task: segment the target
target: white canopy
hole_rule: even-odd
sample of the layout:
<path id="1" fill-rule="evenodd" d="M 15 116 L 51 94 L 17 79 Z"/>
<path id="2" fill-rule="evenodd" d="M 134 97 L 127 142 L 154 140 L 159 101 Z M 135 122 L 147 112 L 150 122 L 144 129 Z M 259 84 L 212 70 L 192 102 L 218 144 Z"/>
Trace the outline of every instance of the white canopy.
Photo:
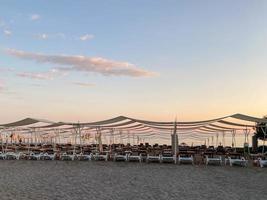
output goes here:
<path id="1" fill-rule="evenodd" d="M 125 135 L 129 134 L 129 132 L 136 134 L 134 135 L 161 138 L 168 137 L 176 127 L 179 137 L 191 138 L 200 140 L 201 139 L 215 136 L 219 134 L 232 133 L 234 131 L 238 131 L 243 134 L 244 130 L 251 129 L 262 123 L 267 123 L 267 119 L 254 117 L 242 114 L 234 114 L 209 120 L 197 121 L 178 121 L 175 128 L 175 122 L 166 121 L 164 122 L 150 121 L 122 116 L 119 116 L 114 118 L 101 121 L 81 123 L 63 122 L 54 122 L 47 120 L 28 118 L 18 121 L 4 124 L 0 124 L 0 127 L 7 129 L 21 128 L 35 128 L 41 131 L 46 132 L 52 131 L 56 129 L 62 130 L 62 134 L 66 132 L 70 132 L 75 128 L 81 128 L 90 132 L 93 133 L 100 129 L 104 135 L 110 135 L 112 130 L 118 132 L 113 134 L 121 135 L 121 131 Z M 42 126 L 38 126 L 36 125 L 42 122 Z"/>

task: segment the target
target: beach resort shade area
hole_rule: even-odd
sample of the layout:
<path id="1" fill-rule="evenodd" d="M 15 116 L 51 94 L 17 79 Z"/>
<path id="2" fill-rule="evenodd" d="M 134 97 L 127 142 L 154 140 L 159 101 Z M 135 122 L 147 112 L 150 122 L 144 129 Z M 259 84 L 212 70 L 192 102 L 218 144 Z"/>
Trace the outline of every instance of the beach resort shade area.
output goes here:
<path id="1" fill-rule="evenodd" d="M 25 142 L 45 143 L 50 142 L 57 143 L 88 144 L 97 142 L 97 138 L 101 138 L 101 143 L 109 144 L 120 143 L 127 143 L 136 144 L 148 142 L 153 143 L 159 143 L 170 144 L 171 140 L 170 137 L 175 128 L 180 143 L 195 144 L 202 144 L 216 146 L 220 145 L 236 147 L 241 146 L 245 143 L 251 144 L 250 137 L 254 134 L 256 126 L 263 126 L 261 128 L 266 134 L 266 126 L 258 124 L 267 124 L 267 119 L 250 116 L 242 114 L 234 114 L 213 119 L 194 121 L 153 121 L 128 117 L 124 116 L 120 116 L 110 119 L 92 122 L 55 122 L 48 120 L 28 118 L 14 122 L 0 124 L 1 139 L 11 140 L 11 134 L 15 139 L 19 138 Z"/>

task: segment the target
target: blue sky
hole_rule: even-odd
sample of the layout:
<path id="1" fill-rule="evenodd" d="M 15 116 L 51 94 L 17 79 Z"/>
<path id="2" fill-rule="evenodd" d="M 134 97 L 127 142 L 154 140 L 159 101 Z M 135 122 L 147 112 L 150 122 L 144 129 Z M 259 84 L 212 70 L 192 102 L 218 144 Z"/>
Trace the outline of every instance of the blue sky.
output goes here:
<path id="1" fill-rule="evenodd" d="M 129 115 L 135 117 L 166 120 L 173 119 L 176 114 L 183 120 L 210 118 L 238 112 L 259 116 L 266 114 L 267 93 L 263 92 L 267 73 L 267 2 L 263 0 L 249 1 L 243 0 L 205 1 L 162 1 L 148 0 L 123 1 L 2 1 L 0 9 L 0 104 L 5 105 L 1 109 L 6 115 L 0 117 L 0 121 L 5 122 L 27 116 L 56 120 L 91 121 L 119 115 Z M 65 60 L 79 55 L 86 59 L 87 63 L 71 65 Z M 92 68 L 91 58 L 100 58 L 101 64 L 94 59 L 93 63 L 97 62 Z M 41 61 L 37 58 L 40 54 L 45 57 Z M 58 61 L 63 54 L 64 63 Z M 57 57 L 51 62 L 51 56 Z M 125 72 L 121 75 L 117 70 Z"/>

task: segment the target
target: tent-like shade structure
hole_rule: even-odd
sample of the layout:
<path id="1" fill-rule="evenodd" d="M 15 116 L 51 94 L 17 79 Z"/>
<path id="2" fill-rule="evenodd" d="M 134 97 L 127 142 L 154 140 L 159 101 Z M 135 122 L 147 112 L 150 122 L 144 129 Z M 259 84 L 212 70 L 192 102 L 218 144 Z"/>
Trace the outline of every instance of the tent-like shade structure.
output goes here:
<path id="1" fill-rule="evenodd" d="M 78 128 L 90 133 L 95 134 L 100 130 L 103 136 L 108 135 L 119 136 L 122 138 L 129 137 L 129 134 L 134 133 L 134 136 L 169 140 L 170 133 L 174 131 L 175 122 L 150 121 L 141 119 L 137 119 L 123 116 L 119 116 L 114 118 L 101 121 L 81 123 L 63 122 L 54 122 L 46 120 L 28 118 L 15 122 L 3 124 L 0 124 L 0 129 L 14 129 L 22 131 L 35 129 L 44 134 L 59 129 L 61 134 L 73 133 L 73 129 Z M 218 134 L 225 134 L 227 133 L 232 135 L 237 133 L 246 134 L 258 125 L 261 124 L 267 124 L 267 119 L 259 118 L 241 114 L 234 114 L 214 119 L 199 121 L 176 121 L 176 128 L 180 139 L 201 140 L 205 140 L 209 138 L 218 137 Z"/>

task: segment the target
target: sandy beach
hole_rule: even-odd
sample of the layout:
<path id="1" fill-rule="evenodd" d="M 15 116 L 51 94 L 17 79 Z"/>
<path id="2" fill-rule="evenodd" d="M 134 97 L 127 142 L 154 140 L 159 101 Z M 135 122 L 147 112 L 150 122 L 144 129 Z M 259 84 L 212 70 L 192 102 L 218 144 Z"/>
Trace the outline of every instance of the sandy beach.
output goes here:
<path id="1" fill-rule="evenodd" d="M 206 166 L 177 165 L 169 164 L 153 164 L 101 162 L 35 161 L 0 161 L 0 194 L 1 200 L 16 199 L 24 200 L 29 199 L 66 199 L 78 200 L 83 199 L 204 199 L 241 199 L 266 199 L 267 197 L 265 186 L 267 179 L 267 169 L 253 168 Z"/>

